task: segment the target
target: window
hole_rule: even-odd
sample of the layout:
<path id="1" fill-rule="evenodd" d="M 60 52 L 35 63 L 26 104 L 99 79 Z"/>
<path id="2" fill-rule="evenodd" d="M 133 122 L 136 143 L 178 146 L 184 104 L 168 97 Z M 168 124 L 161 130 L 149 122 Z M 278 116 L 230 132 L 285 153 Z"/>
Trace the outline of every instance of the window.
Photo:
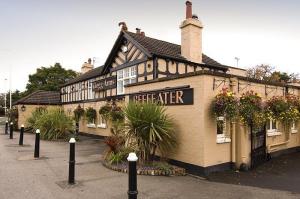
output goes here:
<path id="1" fill-rule="evenodd" d="M 223 143 L 227 143 L 231 142 L 230 136 L 226 135 L 226 121 L 224 117 L 218 117 L 217 120 L 217 141 L 215 141 L 219 144 Z"/>
<path id="2" fill-rule="evenodd" d="M 125 93 L 124 86 L 129 84 L 136 83 L 136 66 L 132 66 L 134 67 L 129 67 L 118 71 L 117 74 L 117 94 L 123 94 Z"/>
<path id="3" fill-rule="evenodd" d="M 297 133 L 298 132 L 297 127 L 297 123 L 294 121 L 292 124 L 291 129 L 291 133 Z"/>
<path id="4" fill-rule="evenodd" d="M 90 81 L 92 80 L 88 81 L 88 99 L 94 99 L 94 93 L 92 89 L 92 81 Z"/>
<path id="5" fill-rule="evenodd" d="M 277 136 L 282 134 L 283 133 L 279 132 L 278 126 L 278 122 L 275 120 L 268 120 L 267 123 L 267 135 L 270 136 Z"/>
<path id="6" fill-rule="evenodd" d="M 99 118 L 99 124 L 96 126 L 99 128 L 106 128 L 107 127 L 105 119 L 100 115 L 98 118 Z"/>

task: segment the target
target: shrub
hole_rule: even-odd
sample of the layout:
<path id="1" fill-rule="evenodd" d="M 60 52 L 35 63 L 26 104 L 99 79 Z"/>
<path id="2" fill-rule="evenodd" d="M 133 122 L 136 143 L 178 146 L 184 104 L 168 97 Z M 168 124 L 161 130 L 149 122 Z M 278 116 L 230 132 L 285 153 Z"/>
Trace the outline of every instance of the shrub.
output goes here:
<path id="1" fill-rule="evenodd" d="M 126 119 L 125 126 L 127 142 L 130 143 L 135 142 L 139 153 L 140 159 L 143 161 L 153 161 L 157 148 L 163 156 L 164 155 L 169 152 L 175 149 L 177 145 L 177 141 L 174 130 L 174 124 L 171 118 L 165 113 L 166 109 L 163 107 L 156 104 L 148 103 L 130 103 L 125 107 L 124 112 Z"/>
<path id="2" fill-rule="evenodd" d="M 40 129 L 41 133 L 41 135 L 40 133 L 41 139 L 48 140 L 55 140 L 67 138 L 70 132 L 72 132 L 73 128 L 73 122 L 71 118 L 67 116 L 61 108 L 50 108 L 46 110 L 38 110 L 33 113 L 31 118 L 28 119 L 28 123 L 34 132 L 36 129 Z"/>
<path id="3" fill-rule="evenodd" d="M 93 123 L 95 120 L 97 116 L 96 110 L 91 107 L 89 107 L 86 111 L 86 116 L 89 123 Z"/>

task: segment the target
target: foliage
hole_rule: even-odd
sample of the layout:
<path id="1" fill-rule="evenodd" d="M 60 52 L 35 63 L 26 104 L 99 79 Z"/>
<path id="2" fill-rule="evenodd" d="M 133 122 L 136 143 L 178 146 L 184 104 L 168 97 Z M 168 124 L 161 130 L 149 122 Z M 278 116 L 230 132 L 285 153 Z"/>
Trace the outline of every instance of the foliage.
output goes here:
<path id="1" fill-rule="evenodd" d="M 251 125 L 255 127 L 261 127 L 265 124 L 266 120 L 264 116 L 264 112 L 263 108 L 262 99 L 258 94 L 253 92 L 254 91 L 248 91 L 245 93 L 241 95 L 239 106 L 239 112 L 242 122 L 248 125 Z"/>
<path id="2" fill-rule="evenodd" d="M 107 105 L 102 106 L 99 111 L 99 114 L 107 121 L 109 120 L 110 116 L 110 114 L 112 107 L 110 104 L 105 104 Z"/>
<path id="3" fill-rule="evenodd" d="M 119 164 L 124 161 L 125 156 L 124 155 L 123 153 L 119 152 L 114 152 L 110 153 L 110 154 L 108 158 L 109 163 L 112 164 Z"/>
<path id="4" fill-rule="evenodd" d="M 148 166 L 153 167 L 164 172 L 170 172 L 175 168 L 173 167 L 169 164 L 166 162 L 159 162 L 155 161 L 151 163 L 145 166 Z"/>
<path id="5" fill-rule="evenodd" d="M 285 72 L 275 71 L 275 68 L 271 66 L 261 64 L 263 65 L 258 65 L 247 70 L 247 77 L 253 78 L 255 79 L 268 81 L 275 82 L 282 82 L 286 83 L 291 82 L 295 82 L 299 81 L 299 74 L 295 73 L 293 73 L 289 74 Z"/>
<path id="6" fill-rule="evenodd" d="M 11 96 L 12 94 L 12 101 L 13 103 L 24 97 L 25 97 L 25 93 L 23 92 L 18 91 L 20 90 L 14 90 L 16 91 L 12 91 Z M 5 107 L 5 94 L 4 94 L 0 96 L 0 106 Z M 8 91 L 6 94 L 6 105 L 9 109 L 10 105 L 10 95 Z"/>
<path id="7" fill-rule="evenodd" d="M 113 122 L 123 121 L 124 119 L 124 114 L 122 108 L 115 105 L 106 104 L 100 108 L 99 113 L 106 121 L 111 120 Z"/>
<path id="8" fill-rule="evenodd" d="M 267 101 L 266 104 L 267 117 L 271 118 L 269 119 L 275 119 L 284 122 L 285 124 L 289 124 L 295 121 L 299 120 L 300 114 L 299 115 L 299 110 L 293 104 L 296 102 L 293 102 L 292 97 L 289 97 L 289 100 L 285 99 L 284 97 L 278 96 L 274 96 L 274 97 Z"/>
<path id="9" fill-rule="evenodd" d="M 80 120 L 82 116 L 84 116 L 85 111 L 83 110 L 85 109 L 81 108 L 80 104 L 74 111 L 74 117 L 76 122 L 78 123 Z"/>
<path id="10" fill-rule="evenodd" d="M 90 107 L 86 109 L 86 113 L 85 114 L 87 119 L 89 123 L 93 123 L 97 116 L 97 114 L 96 110 L 91 107 Z"/>
<path id="11" fill-rule="evenodd" d="M 258 65 L 247 70 L 247 77 L 248 77 L 260 80 L 264 80 L 268 81 L 274 70 L 274 67 L 267 65 L 266 65 L 260 64 L 262 65 Z"/>
<path id="12" fill-rule="evenodd" d="M 133 103 L 131 102 L 125 107 L 124 112 L 126 119 L 125 127 L 127 142 L 130 143 L 135 142 L 139 152 L 140 160 L 145 161 L 153 161 L 157 148 L 163 156 L 164 155 L 169 152 L 175 149 L 177 145 L 176 135 L 174 131 L 174 124 L 171 118 L 165 113 L 166 109 L 163 107 L 156 104 L 148 103 Z"/>
<path id="13" fill-rule="evenodd" d="M 223 116 L 229 119 L 233 119 L 237 116 L 238 110 L 238 101 L 234 93 L 230 91 L 226 88 L 223 88 L 221 92 L 216 96 L 212 104 L 212 108 L 214 113 L 217 117 L 219 117 Z"/>
<path id="14" fill-rule="evenodd" d="M 53 91 L 58 91 L 60 90 L 60 86 L 67 82 L 69 80 L 74 78 L 78 75 L 75 71 L 71 70 L 67 70 L 62 67 L 59 63 L 55 63 L 54 66 L 38 68 L 35 74 L 29 75 L 29 80 L 26 87 L 27 91 L 26 90 L 26 95 L 38 90 Z"/>
<path id="15" fill-rule="evenodd" d="M 8 113 L 8 120 L 11 122 L 13 122 L 13 126 L 14 130 L 17 130 L 18 128 L 18 110 L 13 108 L 14 109 L 9 109 L 7 113 Z"/>
<path id="16" fill-rule="evenodd" d="M 113 122 L 123 121 L 124 119 L 124 114 L 122 108 L 120 107 L 114 106 L 116 107 L 112 107 L 110 114 L 110 117 Z"/>
<path id="17" fill-rule="evenodd" d="M 47 109 L 38 109 L 32 113 L 32 116 L 28 119 L 28 123 L 33 131 L 35 133 L 36 129 L 40 129 L 41 134 L 41 139 L 50 140 L 55 140 L 67 138 L 69 133 L 73 130 L 73 122 L 71 118 L 67 116 L 61 108 L 51 108 Z"/>

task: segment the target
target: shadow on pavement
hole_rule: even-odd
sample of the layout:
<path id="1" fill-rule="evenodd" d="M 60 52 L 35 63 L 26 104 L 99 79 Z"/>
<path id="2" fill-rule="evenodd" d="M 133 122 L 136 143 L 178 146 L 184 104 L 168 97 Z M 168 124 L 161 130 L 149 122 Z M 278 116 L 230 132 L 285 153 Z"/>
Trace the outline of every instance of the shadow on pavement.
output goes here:
<path id="1" fill-rule="evenodd" d="M 300 187 L 299 189 L 300 179 L 300 152 L 294 153 L 275 158 L 269 161 L 253 170 L 246 172 L 237 172 L 233 171 L 219 172 L 213 173 L 208 176 L 208 180 L 218 182 L 230 184 L 240 185 L 244 185 L 256 187 L 273 189 L 280 190 L 288 191 L 296 193 L 300 193 Z"/>

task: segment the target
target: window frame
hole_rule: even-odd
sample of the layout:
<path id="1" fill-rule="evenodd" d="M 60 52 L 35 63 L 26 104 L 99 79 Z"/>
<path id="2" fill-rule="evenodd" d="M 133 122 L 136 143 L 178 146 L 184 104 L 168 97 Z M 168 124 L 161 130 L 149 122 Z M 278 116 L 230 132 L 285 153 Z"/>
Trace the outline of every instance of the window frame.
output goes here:
<path id="1" fill-rule="evenodd" d="M 134 83 L 136 83 L 137 73 L 137 68 L 136 64 L 135 66 L 128 67 L 117 71 L 117 95 L 120 95 L 125 94 L 125 86 Z M 126 84 L 124 83 L 127 82 Z"/>

